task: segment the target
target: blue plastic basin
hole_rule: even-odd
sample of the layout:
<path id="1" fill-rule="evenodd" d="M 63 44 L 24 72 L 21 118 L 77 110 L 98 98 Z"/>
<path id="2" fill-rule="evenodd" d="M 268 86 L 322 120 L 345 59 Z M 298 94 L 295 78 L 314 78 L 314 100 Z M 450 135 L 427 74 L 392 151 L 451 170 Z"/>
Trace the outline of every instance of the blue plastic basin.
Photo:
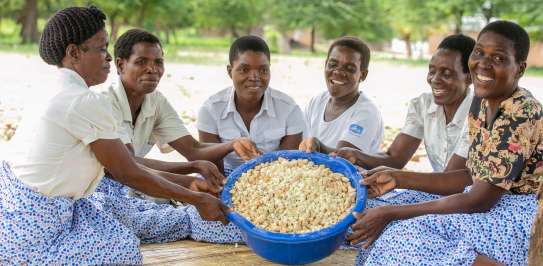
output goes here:
<path id="1" fill-rule="evenodd" d="M 258 227 L 235 211 L 226 214 L 230 221 L 240 228 L 243 237 L 247 245 L 258 255 L 275 263 L 288 264 L 305 264 L 315 262 L 332 254 L 343 242 L 348 228 L 356 220 L 350 213 L 334 225 L 312 232 L 300 234 L 292 234 L 271 232 Z M 318 153 L 308 153 L 300 151 L 278 151 L 265 154 L 242 165 L 236 169 L 229 175 L 220 199 L 228 206 L 232 207 L 230 190 L 241 175 L 259 164 L 276 160 L 280 157 L 288 159 L 307 159 L 318 165 L 325 165 L 333 171 L 340 173 L 349 178 L 351 184 L 356 190 L 356 200 L 353 211 L 361 212 L 365 206 L 367 195 L 366 187 L 359 184 L 360 176 L 354 166 L 346 160 Z"/>

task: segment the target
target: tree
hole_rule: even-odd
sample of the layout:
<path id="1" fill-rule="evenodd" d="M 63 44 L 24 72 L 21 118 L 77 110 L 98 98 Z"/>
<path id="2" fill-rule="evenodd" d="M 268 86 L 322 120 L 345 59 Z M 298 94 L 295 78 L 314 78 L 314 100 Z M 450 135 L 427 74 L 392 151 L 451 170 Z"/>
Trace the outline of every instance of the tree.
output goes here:
<path id="1" fill-rule="evenodd" d="M 25 0 L 24 7 L 20 12 L 19 23 L 22 25 L 20 33 L 22 43 L 36 43 L 39 38 L 39 34 L 37 29 L 38 9 L 37 0 Z"/>
<path id="2" fill-rule="evenodd" d="M 194 1 L 194 18 L 196 27 L 211 28 L 215 28 L 228 30 L 235 39 L 242 35 L 240 33 L 246 34 L 250 33 L 252 28 L 256 27 L 264 21 L 262 18 L 266 13 L 267 1 L 253 0 L 204 0 L 200 1 Z"/>
<path id="3" fill-rule="evenodd" d="M 365 0 L 361 1 L 349 0 L 276 0 L 271 7 L 271 22 L 283 33 L 289 30 L 303 28 L 310 29 L 311 34 L 310 47 L 310 51 L 315 52 L 314 44 L 316 34 L 321 33 L 327 38 L 333 38 L 345 35 L 362 35 L 367 36 L 366 40 L 374 41 L 385 39 L 390 36 L 390 31 L 382 12 L 382 6 L 379 1 L 373 0 Z"/>
<path id="4" fill-rule="evenodd" d="M 435 19 L 435 15 L 434 10 L 429 8 L 427 1 L 409 0 L 399 0 L 395 1 L 391 0 L 385 2 L 385 11 L 390 19 L 390 24 L 394 31 L 405 43 L 408 58 L 412 58 L 412 41 L 423 39 L 428 35 L 428 31 L 433 30 L 433 22 Z"/>
<path id="5" fill-rule="evenodd" d="M 503 9 L 500 14 L 502 18 L 516 21 L 528 31 L 532 40 L 543 41 L 543 0 L 519 0 L 511 4 L 507 7 Z"/>

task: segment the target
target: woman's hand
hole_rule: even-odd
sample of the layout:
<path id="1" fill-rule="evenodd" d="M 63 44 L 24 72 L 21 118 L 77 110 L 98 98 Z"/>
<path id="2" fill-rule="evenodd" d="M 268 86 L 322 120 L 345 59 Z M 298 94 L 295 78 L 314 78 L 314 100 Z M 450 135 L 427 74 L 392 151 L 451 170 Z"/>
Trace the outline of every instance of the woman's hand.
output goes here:
<path id="1" fill-rule="evenodd" d="M 197 177 L 193 177 L 193 178 L 190 183 L 189 188 L 193 191 L 199 192 L 208 193 L 216 197 L 218 197 L 221 190 L 217 190 L 217 188 L 213 186 L 209 180 Z"/>
<path id="2" fill-rule="evenodd" d="M 321 148 L 321 144 L 319 140 L 318 139 L 314 137 L 310 137 L 303 140 L 302 141 L 299 145 L 298 149 L 302 151 L 304 151 L 308 153 L 315 152 L 320 152 Z"/>
<path id="3" fill-rule="evenodd" d="M 361 152 L 360 151 L 356 149 L 349 147 L 344 147 L 340 148 L 329 154 L 332 156 L 337 156 L 341 157 L 345 159 L 353 164 L 356 164 L 358 160 L 358 158 L 357 154 Z"/>
<path id="4" fill-rule="evenodd" d="M 390 171 L 396 171 L 400 169 L 398 169 L 386 166 L 379 166 L 372 169 L 362 171 L 359 173 L 365 176 L 370 176 L 376 173 L 389 170 Z"/>
<path id="5" fill-rule="evenodd" d="M 194 205 L 198 211 L 200 215 L 203 220 L 212 221 L 219 221 L 225 225 L 229 223 L 226 217 L 226 214 L 230 209 L 225 205 L 217 198 L 206 193 L 199 193 L 199 198 Z"/>
<path id="6" fill-rule="evenodd" d="M 232 146 L 237 155 L 242 159 L 246 161 L 250 160 L 261 155 L 261 153 L 257 148 L 255 144 L 248 138 L 239 138 L 232 141 Z"/>
<path id="7" fill-rule="evenodd" d="M 388 192 L 392 190 L 398 186 L 397 180 L 395 176 L 396 170 L 386 170 L 382 171 L 376 172 L 360 180 L 360 184 L 368 186 L 368 197 L 371 198 L 377 197 L 383 195 Z"/>
<path id="8" fill-rule="evenodd" d="M 208 182 L 208 187 L 209 191 L 213 193 L 217 193 L 221 191 L 226 181 L 226 179 L 222 173 L 218 169 L 216 165 L 208 161 L 201 160 L 197 160 L 192 162 L 191 163 L 196 172 L 202 175 Z"/>
<path id="9" fill-rule="evenodd" d="M 393 206 L 383 206 L 365 210 L 363 213 L 353 213 L 353 216 L 357 219 L 355 223 L 351 226 L 353 233 L 346 239 L 352 244 L 356 244 L 365 241 L 365 243 L 361 246 L 366 249 L 378 238 L 387 224 L 392 221 L 392 218 L 390 210 L 392 210 Z"/>

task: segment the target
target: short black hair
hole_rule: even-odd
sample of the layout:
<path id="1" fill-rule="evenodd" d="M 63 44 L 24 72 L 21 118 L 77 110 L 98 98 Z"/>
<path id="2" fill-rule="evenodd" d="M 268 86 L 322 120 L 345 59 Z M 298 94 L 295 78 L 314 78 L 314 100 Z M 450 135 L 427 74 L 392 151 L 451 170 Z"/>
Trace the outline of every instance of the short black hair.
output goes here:
<path id="1" fill-rule="evenodd" d="M 530 46 L 530 39 L 528 34 L 522 27 L 515 23 L 510 21 L 503 20 L 499 20 L 490 23 L 485 26 L 478 35 L 478 40 L 485 32 L 492 32 L 500 35 L 512 41 L 514 45 L 515 53 L 515 58 L 518 63 L 526 61 L 529 52 Z"/>
<path id="2" fill-rule="evenodd" d="M 238 59 L 238 56 L 248 50 L 256 52 L 261 52 L 265 54 L 270 61 L 270 50 L 266 42 L 261 38 L 257 36 L 251 35 L 246 35 L 248 36 L 243 36 L 235 40 L 230 47 L 229 56 L 229 62 L 231 66 L 234 61 Z"/>
<path id="3" fill-rule="evenodd" d="M 132 47 L 137 44 L 144 42 L 148 43 L 157 44 L 162 48 L 161 42 L 156 36 L 151 33 L 141 29 L 130 29 L 121 35 L 117 40 L 114 46 L 114 58 L 120 58 L 128 60 L 133 52 Z"/>
<path id="4" fill-rule="evenodd" d="M 438 46 L 438 49 L 446 49 L 456 51 L 461 54 L 461 61 L 463 68 L 463 73 L 469 73 L 469 69 L 468 64 L 469 57 L 472 52 L 476 42 L 473 38 L 462 34 L 456 34 L 445 37 Z"/>
<path id="5" fill-rule="evenodd" d="M 326 60 L 327 62 L 333 48 L 337 46 L 345 46 L 357 51 L 361 56 L 361 70 L 367 70 L 369 65 L 370 57 L 370 50 L 368 46 L 364 42 L 358 38 L 353 36 L 343 36 L 333 41 L 329 48 Z"/>
<path id="6" fill-rule="evenodd" d="M 80 45 L 100 31 L 105 28 L 106 15 L 94 5 L 87 7 L 70 7 L 59 11 L 52 16 L 46 24 L 40 39 L 39 46 L 39 52 L 40 56 L 46 63 L 51 65 L 62 66 L 62 61 L 65 56 L 66 47 L 70 44 Z"/>

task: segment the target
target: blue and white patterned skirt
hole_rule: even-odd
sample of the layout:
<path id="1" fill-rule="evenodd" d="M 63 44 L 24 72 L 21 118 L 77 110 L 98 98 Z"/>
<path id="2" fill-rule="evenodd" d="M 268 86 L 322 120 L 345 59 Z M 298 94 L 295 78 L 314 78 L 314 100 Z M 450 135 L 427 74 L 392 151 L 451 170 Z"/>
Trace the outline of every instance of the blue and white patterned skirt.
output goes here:
<path id="1" fill-rule="evenodd" d="M 231 223 L 224 225 L 222 223 L 215 221 L 206 221 L 201 218 L 195 206 L 189 206 L 188 213 L 190 218 L 191 228 L 191 233 L 190 237 L 194 240 L 198 241 L 214 243 L 244 243 L 242 237 L 241 232 L 238 227 Z M 233 170 L 228 169 L 224 169 L 225 176 L 228 176 Z"/>
<path id="2" fill-rule="evenodd" d="M 139 248 L 139 240 L 133 233 L 110 214 L 98 208 L 86 198 L 75 200 L 65 197 L 47 197 L 30 189 L 17 178 L 6 162 L 0 161 L 0 265 L 50 265 L 73 264 L 93 265 L 100 264 L 142 264 L 142 258 Z"/>
<path id="3" fill-rule="evenodd" d="M 161 204 L 141 198 L 128 196 L 128 187 L 106 176 L 102 180 L 94 193 L 89 198 L 97 208 L 109 213 L 114 217 L 122 224 L 128 228 L 140 239 L 142 243 L 159 243 L 176 241 L 187 238 L 190 232 L 190 227 L 189 216 L 187 212 L 188 207 L 178 207 L 168 204 Z"/>
<path id="4" fill-rule="evenodd" d="M 470 214 L 428 215 L 391 223 L 368 250 L 361 249 L 356 261 L 355 265 L 472 265 L 478 254 L 482 254 L 507 265 L 526 265 L 530 231 L 537 208 L 537 202 L 534 195 L 504 195 L 497 204 L 489 212 Z"/>

